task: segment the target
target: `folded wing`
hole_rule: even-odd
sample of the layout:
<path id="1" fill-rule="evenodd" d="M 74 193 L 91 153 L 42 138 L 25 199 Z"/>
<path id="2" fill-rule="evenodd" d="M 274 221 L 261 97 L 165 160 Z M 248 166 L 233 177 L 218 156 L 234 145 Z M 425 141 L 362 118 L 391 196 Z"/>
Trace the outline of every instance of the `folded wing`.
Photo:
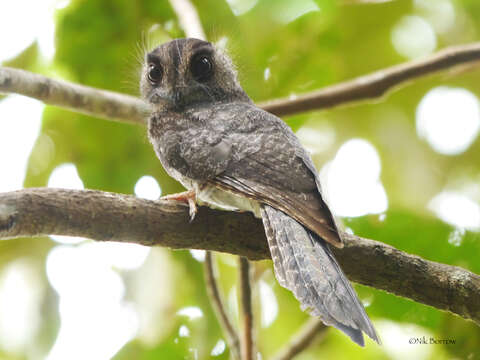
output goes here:
<path id="1" fill-rule="evenodd" d="M 257 120 L 260 124 L 255 130 L 254 135 L 241 133 L 236 135 L 239 139 L 233 139 L 233 144 L 257 144 L 254 151 L 244 151 L 238 148 L 236 153 L 242 155 L 230 161 L 225 171 L 209 181 L 214 185 L 227 191 L 252 198 L 262 203 L 268 204 L 284 212 L 298 221 L 328 242 L 337 247 L 342 247 L 343 243 L 338 233 L 333 216 L 322 198 L 320 186 L 312 161 L 291 130 L 279 119 L 268 113 L 258 110 Z"/>

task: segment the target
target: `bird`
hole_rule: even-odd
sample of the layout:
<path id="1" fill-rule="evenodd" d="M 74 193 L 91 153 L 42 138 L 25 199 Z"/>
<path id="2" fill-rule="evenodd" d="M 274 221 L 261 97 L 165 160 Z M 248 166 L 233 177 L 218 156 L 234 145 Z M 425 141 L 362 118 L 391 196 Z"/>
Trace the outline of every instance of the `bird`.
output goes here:
<path id="1" fill-rule="evenodd" d="M 310 156 L 288 125 L 278 117 L 257 107 L 239 84 L 236 68 L 227 54 L 208 41 L 192 38 L 180 38 L 164 43 L 146 53 L 140 76 L 140 94 L 151 110 L 148 120 L 148 136 L 157 156 L 167 173 L 182 184 L 188 190 L 179 194 L 169 195 L 163 198 L 189 203 L 191 220 L 195 217 L 197 203 L 228 210 L 247 211 L 262 219 L 273 263 L 275 276 L 280 285 L 291 291 L 301 304 L 301 309 L 321 318 L 323 323 L 341 330 L 360 346 L 364 346 L 363 332 L 380 345 L 380 339 L 364 308 L 331 251 L 331 246 L 342 248 L 344 243 L 336 222 L 323 196 L 318 173 Z"/>

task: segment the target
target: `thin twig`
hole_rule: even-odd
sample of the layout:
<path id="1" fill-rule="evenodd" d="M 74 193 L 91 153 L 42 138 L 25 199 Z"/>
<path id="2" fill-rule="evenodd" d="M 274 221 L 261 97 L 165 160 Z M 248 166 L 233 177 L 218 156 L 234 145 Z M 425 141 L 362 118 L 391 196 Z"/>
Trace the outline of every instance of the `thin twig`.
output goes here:
<path id="1" fill-rule="evenodd" d="M 195 38 L 205 40 L 206 38 L 204 31 L 202 26 L 197 12 L 194 6 L 190 1 L 186 0 L 169 0 L 170 3 L 178 19 L 179 19 L 180 25 L 184 31 L 187 37 Z"/>
<path id="2" fill-rule="evenodd" d="M 253 323 L 252 298 L 251 282 L 252 282 L 249 260 L 244 257 L 239 257 L 239 269 L 241 300 L 241 307 L 240 305 L 243 321 L 243 331 L 241 351 L 242 356 L 242 360 L 254 360 L 254 346 Z"/>
<path id="3" fill-rule="evenodd" d="M 431 74 L 460 65 L 469 64 L 480 60 L 480 42 L 465 45 L 447 48 L 422 60 L 409 62 L 379 71 L 351 80 L 298 96 L 296 99 L 280 99 L 258 104 L 260 107 L 279 116 L 291 115 L 308 111 L 317 110 L 348 104 L 363 100 L 380 98 L 389 90 L 394 89 L 410 80 Z M 25 71 L 0 66 L 0 93 L 15 93 L 28 96 L 39 100 L 47 104 L 61 107 L 109 120 L 114 120 L 141 124 L 145 123 L 145 115 L 149 110 L 146 104 L 139 99 L 130 96 L 53 79 Z"/>
<path id="4" fill-rule="evenodd" d="M 322 335 L 322 338 L 328 328 L 329 327 L 325 326 L 319 318 L 310 318 L 302 327 L 297 333 L 293 335 L 288 344 L 287 344 L 282 348 L 273 356 L 272 360 L 289 360 L 310 346 L 315 339 L 319 339 L 320 335 Z"/>
<path id="5" fill-rule="evenodd" d="M 147 245 L 158 245 L 178 249 L 198 249 L 219 251 L 248 257 L 253 260 L 270 258 L 262 222 L 249 213 L 239 213 L 215 210 L 200 205 L 194 221 L 190 223 L 189 208 L 173 201 L 150 201 L 132 196 L 98 191 L 43 188 L 29 188 L 12 192 L 0 193 L 0 239 L 54 235 L 66 235 L 84 237 L 100 241 L 132 242 Z M 480 324 L 480 276 L 462 268 L 426 260 L 418 256 L 405 253 L 387 244 L 342 232 L 345 243 L 344 249 L 332 249 L 343 270 L 350 280 L 390 292 L 439 309 L 451 312 Z"/>
<path id="6" fill-rule="evenodd" d="M 240 341 L 237 332 L 227 314 L 227 312 L 219 290 L 218 283 L 214 268 L 213 259 L 213 255 L 211 251 L 207 251 L 204 264 L 204 268 L 207 290 L 212 306 L 216 314 L 218 320 L 226 336 L 227 342 L 234 359 L 240 360 Z"/>

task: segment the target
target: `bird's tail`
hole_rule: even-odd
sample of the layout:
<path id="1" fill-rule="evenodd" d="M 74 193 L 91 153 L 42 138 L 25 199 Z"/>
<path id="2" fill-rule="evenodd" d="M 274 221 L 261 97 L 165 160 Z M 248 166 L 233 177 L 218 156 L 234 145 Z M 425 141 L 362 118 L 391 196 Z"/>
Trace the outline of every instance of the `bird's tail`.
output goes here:
<path id="1" fill-rule="evenodd" d="M 361 346 L 365 346 L 362 331 L 375 341 L 380 344 L 378 336 L 355 292 L 339 266 L 326 242 L 281 211 L 266 205 L 262 205 L 261 212 L 274 265 L 275 274 L 280 285 L 292 291 L 301 304 L 302 310 L 309 309 L 312 315 L 320 316 L 325 324 L 333 326 L 347 334 L 352 340 Z"/>

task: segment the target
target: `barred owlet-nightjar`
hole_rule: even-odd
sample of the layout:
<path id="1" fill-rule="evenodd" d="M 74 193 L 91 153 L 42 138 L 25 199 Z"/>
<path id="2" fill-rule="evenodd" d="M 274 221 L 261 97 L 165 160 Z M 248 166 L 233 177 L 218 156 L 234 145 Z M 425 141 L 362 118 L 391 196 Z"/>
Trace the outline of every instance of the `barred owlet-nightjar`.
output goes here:
<path id="1" fill-rule="evenodd" d="M 143 98 L 152 108 L 148 123 L 148 134 L 156 153 L 167 173 L 185 186 L 190 191 L 169 197 L 189 202 L 192 217 L 195 212 L 195 204 L 197 200 L 217 207 L 250 211 L 262 218 L 274 266 L 275 275 L 280 285 L 292 291 L 304 310 L 308 308 L 312 315 L 321 317 L 322 321 L 341 330 L 359 345 L 364 345 L 363 332 L 379 343 L 376 332 L 357 296 L 335 259 L 329 246 L 343 247 L 343 242 L 329 208 L 323 199 L 318 175 L 311 158 L 289 127 L 279 118 L 255 106 L 238 82 L 235 69 L 230 59 L 209 42 L 190 38 L 173 40 L 158 47 L 146 55 L 139 87 Z"/>

